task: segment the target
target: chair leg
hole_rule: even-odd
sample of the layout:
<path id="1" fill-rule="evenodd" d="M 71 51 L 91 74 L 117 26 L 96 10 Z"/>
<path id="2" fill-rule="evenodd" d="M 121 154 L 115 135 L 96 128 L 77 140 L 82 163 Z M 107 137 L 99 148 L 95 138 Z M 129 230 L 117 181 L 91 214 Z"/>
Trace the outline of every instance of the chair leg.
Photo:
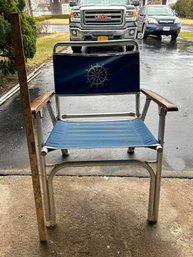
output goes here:
<path id="1" fill-rule="evenodd" d="M 135 150 L 135 148 L 133 147 L 128 147 L 128 151 L 127 149 L 128 154 L 133 154 Z"/>
<path id="2" fill-rule="evenodd" d="M 144 165 L 141 165 L 149 172 L 150 178 L 149 194 L 148 211 L 148 221 L 150 222 L 154 222 L 154 206 L 155 190 L 155 177 L 156 177 L 154 169 L 146 162 L 144 162 L 140 163 Z"/>
<path id="3" fill-rule="evenodd" d="M 50 216 L 50 205 L 49 198 L 48 181 L 46 171 L 45 161 L 45 157 L 43 155 L 41 158 L 41 164 L 40 162 L 41 168 L 41 175 L 42 185 L 43 197 L 45 213 L 46 225 L 48 227 L 52 226 L 51 225 Z"/>
<path id="4" fill-rule="evenodd" d="M 150 180 L 149 195 L 148 211 L 148 220 L 149 222 L 153 222 L 154 220 L 154 203 L 155 187 L 155 175 L 153 171 L 153 175 L 150 176 Z"/>
<path id="5" fill-rule="evenodd" d="M 55 206 L 54 196 L 53 187 L 53 176 L 51 175 L 48 179 L 48 190 L 49 198 L 50 214 L 50 226 L 54 226 L 56 225 L 56 221 Z M 52 174 L 52 173 L 53 172 L 49 173 Z"/>
<path id="6" fill-rule="evenodd" d="M 43 143 L 43 139 L 42 124 L 42 116 L 40 112 L 39 111 L 36 115 L 35 123 L 36 125 L 37 135 L 37 139 L 38 145 L 37 143 L 38 149 L 38 158 L 40 173 L 41 184 L 42 190 L 42 194 L 44 210 L 44 214 L 46 222 L 46 226 L 48 227 L 50 222 L 50 208 L 49 203 L 48 186 L 47 177 L 45 160 L 45 156 L 42 156 L 41 152 Z"/>
<path id="7" fill-rule="evenodd" d="M 148 221 L 151 223 L 156 223 L 158 218 L 159 203 L 160 189 L 161 179 L 162 165 L 163 153 L 163 149 L 160 145 L 157 148 L 157 162 L 156 173 L 153 169 L 147 162 L 139 162 L 141 163 L 143 167 L 147 169 L 150 175 L 150 188 L 149 197 L 148 216 Z M 47 180 L 47 185 L 49 201 L 49 226 L 54 226 L 56 225 L 55 204 L 54 200 L 53 183 L 53 178 L 57 171 L 63 167 L 65 166 L 61 164 L 59 165 L 54 167 L 50 173 Z"/>
<path id="8" fill-rule="evenodd" d="M 156 223 L 158 219 L 159 206 L 160 192 L 161 181 L 162 165 L 163 153 L 163 149 L 162 147 L 158 147 L 157 152 L 157 162 L 155 178 L 154 189 L 153 206 L 153 215 L 150 216 L 152 217 L 148 217 L 148 221 L 151 223 Z"/>
<path id="9" fill-rule="evenodd" d="M 160 193 L 161 180 L 162 168 L 163 151 L 163 148 L 161 147 L 157 149 L 157 164 L 156 173 L 155 188 L 154 205 L 154 222 L 157 222 L 158 218 L 159 205 Z"/>
<path id="10" fill-rule="evenodd" d="M 66 157 L 70 155 L 70 153 L 68 149 L 63 149 L 61 150 L 62 152 L 63 157 Z"/>

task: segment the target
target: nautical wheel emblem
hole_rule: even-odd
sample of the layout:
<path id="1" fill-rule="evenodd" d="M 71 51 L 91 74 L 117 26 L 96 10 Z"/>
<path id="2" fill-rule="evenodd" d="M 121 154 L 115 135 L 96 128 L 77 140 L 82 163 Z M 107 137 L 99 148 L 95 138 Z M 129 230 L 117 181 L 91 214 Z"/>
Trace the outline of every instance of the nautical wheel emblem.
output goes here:
<path id="1" fill-rule="evenodd" d="M 87 79 L 91 86 L 97 86 L 95 87 L 103 86 L 105 81 L 109 80 L 108 79 L 108 75 L 107 70 L 104 66 L 103 64 L 96 64 L 95 66 L 91 65 L 91 66 L 87 71 Z"/>

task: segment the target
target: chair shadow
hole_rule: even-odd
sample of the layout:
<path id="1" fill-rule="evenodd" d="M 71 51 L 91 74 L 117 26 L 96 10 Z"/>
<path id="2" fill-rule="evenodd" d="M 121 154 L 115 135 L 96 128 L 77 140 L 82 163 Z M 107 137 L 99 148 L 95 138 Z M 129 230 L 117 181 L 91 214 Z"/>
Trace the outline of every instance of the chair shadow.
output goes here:
<path id="1" fill-rule="evenodd" d="M 40 245 L 40 256 L 63 256 L 67 257 L 76 256 L 88 256 L 99 257 L 103 256 L 107 257 L 114 256 L 127 256 L 138 257 L 145 256 L 147 257 L 180 256 L 176 249 L 172 245 L 171 241 L 167 241 L 163 236 L 163 228 L 158 224 L 151 225 L 146 221 L 148 194 L 148 182 L 142 186 L 142 195 L 138 194 L 132 179 L 118 179 L 120 183 L 116 186 L 116 182 L 117 178 L 105 179 L 107 178 L 87 178 L 86 185 L 83 178 L 79 178 L 78 183 L 76 178 L 68 178 L 69 183 L 61 189 L 59 185 L 55 189 L 56 205 L 58 225 L 54 228 L 48 230 L 48 235 L 49 239 L 47 243 Z M 61 178 L 57 177 L 57 185 Z M 126 187 L 128 184 L 128 190 Z"/>

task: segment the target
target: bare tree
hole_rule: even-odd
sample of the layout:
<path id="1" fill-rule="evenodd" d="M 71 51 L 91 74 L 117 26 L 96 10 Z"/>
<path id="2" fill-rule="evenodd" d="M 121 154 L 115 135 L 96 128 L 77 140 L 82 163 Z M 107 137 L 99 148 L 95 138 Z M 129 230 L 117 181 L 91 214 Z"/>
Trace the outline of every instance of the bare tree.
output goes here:
<path id="1" fill-rule="evenodd" d="M 28 15 L 33 16 L 32 8 L 32 4 L 31 0 L 26 0 L 26 7 L 28 14 Z"/>

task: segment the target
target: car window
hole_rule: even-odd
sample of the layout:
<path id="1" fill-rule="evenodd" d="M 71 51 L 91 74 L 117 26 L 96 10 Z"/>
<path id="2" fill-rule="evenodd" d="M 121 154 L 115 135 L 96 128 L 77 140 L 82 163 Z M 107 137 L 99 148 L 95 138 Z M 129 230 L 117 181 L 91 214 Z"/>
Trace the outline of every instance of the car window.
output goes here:
<path id="1" fill-rule="evenodd" d="M 174 14 L 171 9 L 166 6 L 151 6 L 147 7 L 147 14 L 150 16 L 173 16 Z"/>

